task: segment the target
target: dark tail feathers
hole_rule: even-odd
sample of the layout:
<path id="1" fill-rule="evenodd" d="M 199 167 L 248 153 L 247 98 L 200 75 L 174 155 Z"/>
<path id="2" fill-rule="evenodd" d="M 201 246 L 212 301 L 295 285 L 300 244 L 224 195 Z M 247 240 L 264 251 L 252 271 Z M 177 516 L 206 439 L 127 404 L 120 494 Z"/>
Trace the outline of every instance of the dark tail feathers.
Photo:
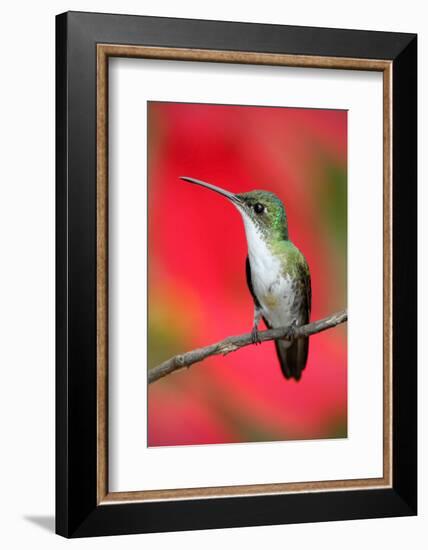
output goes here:
<path id="1" fill-rule="evenodd" d="M 296 339 L 290 347 L 288 342 L 284 340 L 276 340 L 275 345 L 282 372 L 286 379 L 294 378 L 297 382 L 300 380 L 302 372 L 306 365 L 308 355 L 309 343 L 309 337 Z"/>

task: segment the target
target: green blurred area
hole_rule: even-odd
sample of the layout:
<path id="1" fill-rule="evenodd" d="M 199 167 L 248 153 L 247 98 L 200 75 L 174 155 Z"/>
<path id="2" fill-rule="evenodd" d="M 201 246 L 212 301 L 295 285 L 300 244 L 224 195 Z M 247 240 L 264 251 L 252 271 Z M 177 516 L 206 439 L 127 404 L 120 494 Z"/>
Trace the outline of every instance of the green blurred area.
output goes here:
<path id="1" fill-rule="evenodd" d="M 184 325 L 178 324 L 177 321 L 176 312 L 171 309 L 171 304 L 160 298 L 156 300 L 156 307 L 149 307 L 148 322 L 148 369 L 152 368 L 169 358 L 183 352 L 188 348 L 190 349 L 190 345 L 187 341 Z"/>

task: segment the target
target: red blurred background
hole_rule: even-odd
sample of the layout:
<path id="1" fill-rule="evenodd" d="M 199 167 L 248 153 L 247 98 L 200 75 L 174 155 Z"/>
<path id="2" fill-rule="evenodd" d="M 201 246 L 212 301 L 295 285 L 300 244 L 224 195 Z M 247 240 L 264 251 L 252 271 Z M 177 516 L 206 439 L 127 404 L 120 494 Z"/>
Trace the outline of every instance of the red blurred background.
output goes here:
<path id="1" fill-rule="evenodd" d="M 312 278 L 312 321 L 346 307 L 347 223 L 347 111 L 148 102 L 149 272 L 149 312 L 148 367 L 152 367 L 175 354 L 213 343 L 228 336 L 249 332 L 252 326 L 253 304 L 245 280 L 246 239 L 240 215 L 227 200 L 216 194 L 178 179 L 182 175 L 198 178 L 235 192 L 263 189 L 276 193 L 284 202 L 288 217 L 290 238 L 303 252 L 308 262 Z M 300 382 L 283 379 L 272 342 L 251 346 L 225 356 L 214 357 L 164 378 L 150 386 L 148 392 L 148 446 L 154 446 L 347 437 L 347 345 L 346 324 L 311 337 L 308 363 Z"/>

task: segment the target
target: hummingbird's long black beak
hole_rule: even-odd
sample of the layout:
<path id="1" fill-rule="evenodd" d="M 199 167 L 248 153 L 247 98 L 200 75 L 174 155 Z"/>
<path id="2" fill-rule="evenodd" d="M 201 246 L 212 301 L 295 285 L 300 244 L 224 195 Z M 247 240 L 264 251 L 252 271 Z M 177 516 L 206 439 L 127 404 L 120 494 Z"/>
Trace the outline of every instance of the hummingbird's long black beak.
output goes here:
<path id="1" fill-rule="evenodd" d="M 234 203 L 237 204 L 241 203 L 241 200 L 234 194 L 228 191 L 218 187 L 209 183 L 204 182 L 200 180 L 184 176 L 181 176 L 180 179 L 198 185 L 202 186 L 218 193 L 224 196 Z"/>

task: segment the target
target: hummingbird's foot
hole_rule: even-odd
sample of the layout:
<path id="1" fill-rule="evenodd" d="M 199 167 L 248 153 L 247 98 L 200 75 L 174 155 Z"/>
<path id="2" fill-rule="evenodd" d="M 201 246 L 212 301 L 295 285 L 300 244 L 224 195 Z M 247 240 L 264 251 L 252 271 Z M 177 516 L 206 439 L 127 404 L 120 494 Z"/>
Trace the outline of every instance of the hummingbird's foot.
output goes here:
<path id="1" fill-rule="evenodd" d="M 251 333 L 252 339 L 252 343 L 256 345 L 259 344 L 261 344 L 258 328 L 257 326 L 254 326 Z"/>
<path id="2" fill-rule="evenodd" d="M 295 320 L 287 329 L 285 336 L 285 339 L 291 341 L 292 341 L 295 339 L 296 333 L 296 329 L 297 323 Z"/>

